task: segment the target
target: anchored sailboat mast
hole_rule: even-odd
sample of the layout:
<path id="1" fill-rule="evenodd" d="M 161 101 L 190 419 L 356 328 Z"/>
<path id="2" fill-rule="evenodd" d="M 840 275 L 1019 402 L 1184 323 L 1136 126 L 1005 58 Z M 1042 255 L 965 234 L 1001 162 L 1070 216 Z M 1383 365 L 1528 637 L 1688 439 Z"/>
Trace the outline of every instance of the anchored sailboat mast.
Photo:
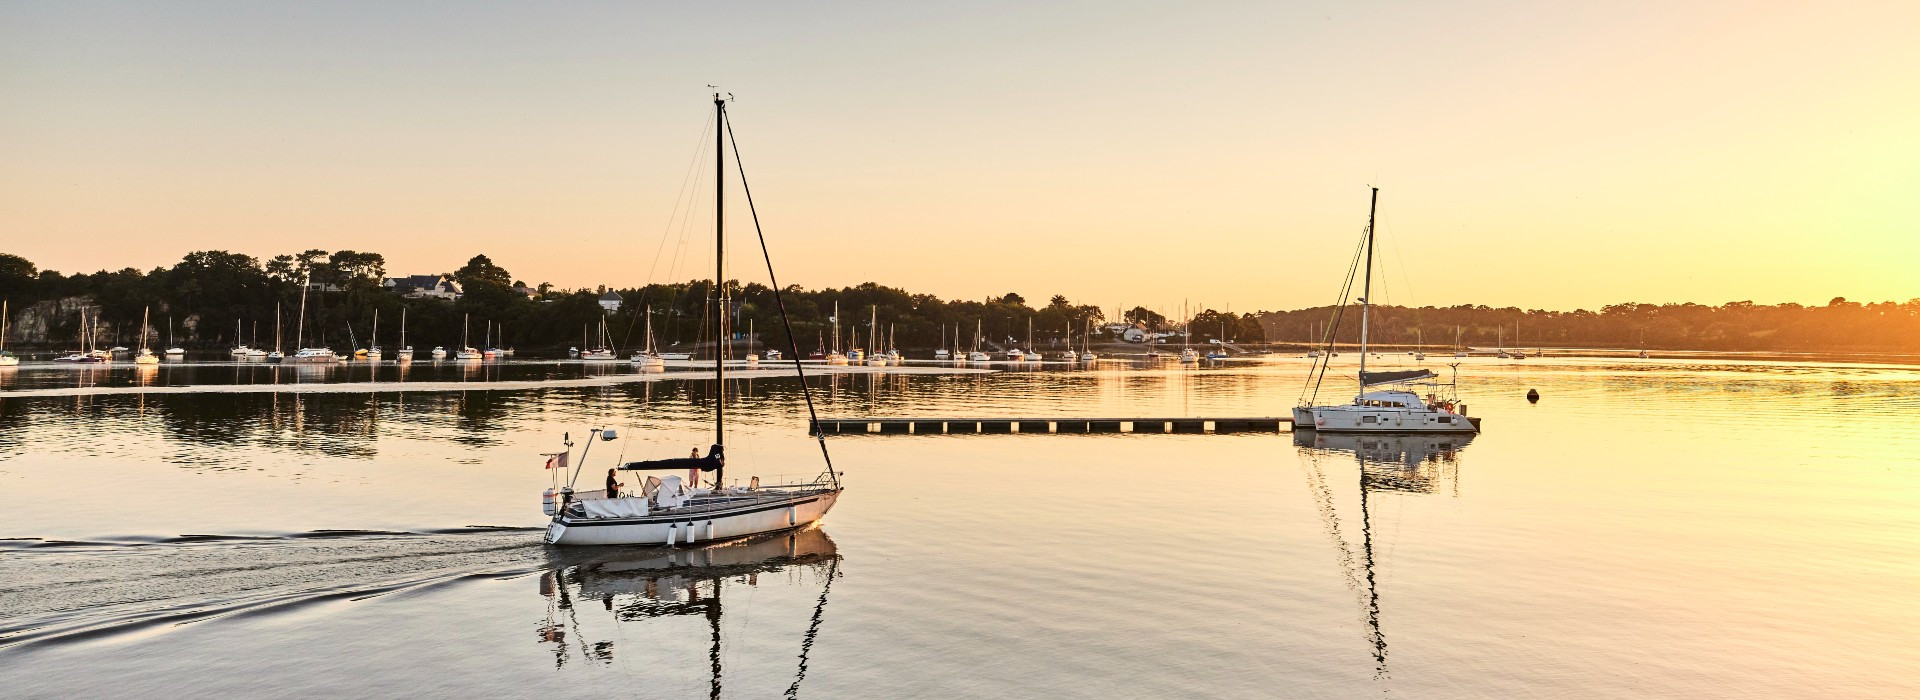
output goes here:
<path id="1" fill-rule="evenodd" d="M 714 93 L 714 104 L 716 109 L 715 126 L 716 183 L 715 188 L 716 246 L 715 291 L 718 314 L 715 325 L 716 334 L 715 357 L 716 395 L 715 438 L 710 457 L 717 453 L 724 455 L 722 449 L 725 437 L 724 410 L 726 387 L 724 383 L 725 345 L 728 298 L 724 288 L 724 212 L 725 132 L 727 125 L 724 112 L 725 104 L 719 93 Z M 714 486 L 724 485 L 724 462 L 715 471 Z"/>
<path id="2" fill-rule="evenodd" d="M 1374 237 L 1375 215 L 1377 204 L 1378 188 L 1371 188 L 1369 216 L 1367 227 L 1366 266 L 1362 298 L 1362 324 L 1361 328 L 1359 377 L 1362 392 L 1366 391 L 1365 372 L 1368 349 L 1369 319 L 1372 263 L 1374 248 Z"/>

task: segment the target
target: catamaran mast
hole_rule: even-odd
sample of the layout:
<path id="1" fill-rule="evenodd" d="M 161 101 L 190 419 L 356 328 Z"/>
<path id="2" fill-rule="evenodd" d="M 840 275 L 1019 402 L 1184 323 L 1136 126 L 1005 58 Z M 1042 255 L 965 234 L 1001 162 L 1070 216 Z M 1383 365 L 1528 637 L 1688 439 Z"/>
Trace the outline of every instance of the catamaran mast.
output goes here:
<path id="1" fill-rule="evenodd" d="M 723 98 L 715 92 L 714 103 L 716 109 L 715 126 L 716 183 L 715 188 L 716 243 L 715 276 L 716 301 L 720 311 L 715 324 L 716 336 L 715 363 L 716 389 L 715 441 L 709 457 L 721 452 L 724 442 L 724 404 L 725 400 L 724 365 L 725 358 L 721 348 L 724 343 L 727 297 L 724 291 L 724 176 L 725 166 L 724 151 L 726 123 Z M 724 465 L 716 467 L 714 484 L 716 488 L 723 484 Z"/>
<path id="2" fill-rule="evenodd" d="M 1368 348 L 1368 324 L 1371 290 L 1371 277 L 1374 242 L 1374 225 L 1378 188 L 1371 188 L 1369 219 L 1367 227 L 1366 269 L 1362 298 L 1362 320 L 1360 344 L 1360 359 L 1359 376 L 1362 394 L 1365 390 L 1365 370 Z"/>

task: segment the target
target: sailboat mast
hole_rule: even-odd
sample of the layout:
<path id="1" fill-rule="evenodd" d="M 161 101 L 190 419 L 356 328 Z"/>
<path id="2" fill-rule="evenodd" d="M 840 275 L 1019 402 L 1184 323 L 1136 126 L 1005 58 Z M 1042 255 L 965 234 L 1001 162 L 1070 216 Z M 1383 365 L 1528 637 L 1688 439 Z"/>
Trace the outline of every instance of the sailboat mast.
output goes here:
<path id="1" fill-rule="evenodd" d="M 1378 188 L 1371 188 L 1369 217 L 1367 228 L 1366 267 L 1363 289 L 1362 304 L 1362 320 L 1360 344 L 1360 379 L 1362 393 L 1366 388 L 1364 376 L 1368 350 L 1369 312 L 1370 307 L 1372 262 L 1374 249 L 1374 230 Z"/>
<path id="2" fill-rule="evenodd" d="M 715 363 L 716 388 L 715 437 L 713 451 L 719 451 L 724 444 L 724 409 L 725 397 L 724 370 L 724 356 L 720 349 L 725 340 L 726 295 L 722 288 L 724 284 L 724 184 L 725 161 L 724 138 L 726 127 L 724 111 L 724 102 L 719 94 L 715 92 L 714 103 L 716 109 L 715 128 L 716 183 L 715 188 L 715 220 L 716 256 L 715 291 L 719 314 L 715 322 L 716 338 Z M 716 467 L 714 483 L 716 487 L 723 483 L 724 466 Z"/>

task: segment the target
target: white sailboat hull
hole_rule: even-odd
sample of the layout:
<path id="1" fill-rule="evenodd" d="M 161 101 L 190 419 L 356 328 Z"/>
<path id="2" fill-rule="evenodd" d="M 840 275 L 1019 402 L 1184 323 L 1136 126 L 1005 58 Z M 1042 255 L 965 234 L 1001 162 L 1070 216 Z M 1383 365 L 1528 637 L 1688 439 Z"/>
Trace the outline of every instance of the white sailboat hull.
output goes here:
<path id="1" fill-rule="evenodd" d="M 819 520 L 834 506 L 840 490 L 822 490 L 772 502 L 751 504 L 733 510 L 676 514 L 670 509 L 635 518 L 585 519 L 559 515 L 549 524 L 546 541 L 556 545 L 680 545 L 736 538 L 803 527 Z"/>

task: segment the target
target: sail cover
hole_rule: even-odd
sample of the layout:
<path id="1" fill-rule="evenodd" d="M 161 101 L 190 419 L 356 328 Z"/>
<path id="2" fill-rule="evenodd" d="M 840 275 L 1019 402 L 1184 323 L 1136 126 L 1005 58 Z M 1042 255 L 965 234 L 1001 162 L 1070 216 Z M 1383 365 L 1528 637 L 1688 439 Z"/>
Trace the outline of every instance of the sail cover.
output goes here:
<path id="1" fill-rule="evenodd" d="M 1361 383 L 1365 386 L 1405 382 L 1436 377 L 1434 373 L 1426 369 L 1416 370 L 1377 372 L 1360 372 Z"/>
<path id="2" fill-rule="evenodd" d="M 697 457 L 675 458 L 629 462 L 618 468 L 622 470 L 636 470 L 659 471 L 695 469 L 705 472 L 710 472 L 724 466 L 724 455 L 721 445 L 714 445 L 706 457 Z"/>

